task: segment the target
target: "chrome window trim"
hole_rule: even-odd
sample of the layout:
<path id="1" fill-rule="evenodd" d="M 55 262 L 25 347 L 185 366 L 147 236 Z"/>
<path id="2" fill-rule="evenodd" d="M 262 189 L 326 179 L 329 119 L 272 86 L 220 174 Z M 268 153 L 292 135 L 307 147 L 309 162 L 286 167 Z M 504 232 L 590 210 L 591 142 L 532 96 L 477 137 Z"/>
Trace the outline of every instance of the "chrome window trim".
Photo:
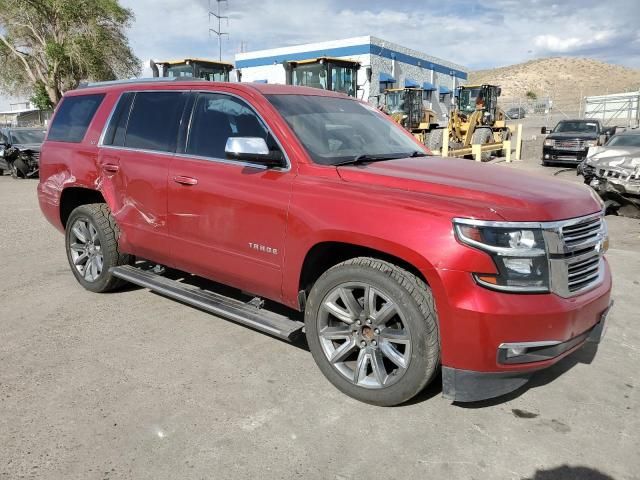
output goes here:
<path id="1" fill-rule="evenodd" d="M 291 162 L 279 139 L 265 121 L 246 100 L 236 94 L 211 90 L 191 90 L 169 89 L 147 89 L 139 90 L 133 89 L 120 92 L 103 127 L 97 147 L 114 150 L 118 150 L 134 152 L 168 155 L 173 157 L 214 162 L 229 165 L 235 165 L 263 170 L 270 170 L 284 173 L 291 171 Z M 109 125 L 112 120 L 113 116 L 118 105 L 125 93 L 146 93 L 149 92 L 156 92 L 203 93 L 212 93 L 233 96 L 244 102 L 254 113 L 258 117 L 265 127 L 275 140 L 282 152 L 287 164 L 286 167 L 281 167 L 269 168 L 263 164 L 254 162 L 249 162 L 194 155 L 184 153 L 170 152 L 162 150 L 154 150 L 134 148 L 114 145 L 104 145 L 104 139 Z M 189 121 L 189 131 L 192 118 L 190 114 Z M 185 145 L 188 139 L 188 134 Z"/>

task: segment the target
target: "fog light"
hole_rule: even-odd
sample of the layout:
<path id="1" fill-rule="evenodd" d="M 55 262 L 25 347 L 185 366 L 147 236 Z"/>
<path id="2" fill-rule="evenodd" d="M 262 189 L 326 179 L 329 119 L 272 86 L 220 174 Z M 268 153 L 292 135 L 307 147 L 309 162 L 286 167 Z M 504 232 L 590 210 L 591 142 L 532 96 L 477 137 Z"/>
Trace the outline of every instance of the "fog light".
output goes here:
<path id="1" fill-rule="evenodd" d="M 545 154 L 544 157 L 545 159 L 549 159 L 550 157 L 550 155 L 549 154 Z"/>
<path id="2" fill-rule="evenodd" d="M 506 353 L 507 358 L 518 356 L 525 354 L 527 351 L 527 347 L 521 346 L 519 347 L 512 347 L 507 349 L 507 355 Z"/>

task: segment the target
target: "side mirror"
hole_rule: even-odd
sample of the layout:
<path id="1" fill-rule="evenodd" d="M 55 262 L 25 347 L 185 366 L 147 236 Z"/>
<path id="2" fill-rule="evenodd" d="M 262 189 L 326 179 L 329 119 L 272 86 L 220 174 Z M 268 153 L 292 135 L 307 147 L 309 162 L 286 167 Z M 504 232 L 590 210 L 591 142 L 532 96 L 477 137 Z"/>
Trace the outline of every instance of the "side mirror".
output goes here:
<path id="1" fill-rule="evenodd" d="M 543 134 L 543 135 L 551 133 L 553 131 L 550 128 L 546 127 L 542 127 L 541 130 L 541 134 Z"/>
<path id="2" fill-rule="evenodd" d="M 260 137 L 229 137 L 226 143 L 225 151 L 227 158 L 237 160 L 242 160 L 262 164 L 268 168 L 281 167 L 284 165 L 282 152 L 271 152 L 268 147 L 265 140 Z"/>

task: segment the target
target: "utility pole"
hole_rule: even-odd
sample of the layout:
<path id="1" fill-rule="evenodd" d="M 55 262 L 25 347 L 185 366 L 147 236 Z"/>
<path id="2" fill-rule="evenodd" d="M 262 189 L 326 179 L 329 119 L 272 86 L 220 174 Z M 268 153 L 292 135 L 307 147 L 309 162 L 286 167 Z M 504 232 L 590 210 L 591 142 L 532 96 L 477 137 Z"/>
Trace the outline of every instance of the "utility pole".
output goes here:
<path id="1" fill-rule="evenodd" d="M 222 21 L 223 19 L 227 21 L 227 27 L 228 25 L 229 16 L 221 16 L 220 4 L 223 2 L 227 2 L 227 0 L 215 0 L 217 7 L 216 12 L 213 11 L 212 6 L 212 1 L 214 0 L 209 0 L 209 23 L 211 26 L 211 17 L 214 17 L 217 22 L 217 29 L 210 26 L 209 31 L 210 36 L 212 32 L 216 35 L 218 39 L 219 53 L 219 61 L 221 61 L 222 43 L 222 36 L 226 35 L 229 36 L 228 32 L 222 32 Z"/>

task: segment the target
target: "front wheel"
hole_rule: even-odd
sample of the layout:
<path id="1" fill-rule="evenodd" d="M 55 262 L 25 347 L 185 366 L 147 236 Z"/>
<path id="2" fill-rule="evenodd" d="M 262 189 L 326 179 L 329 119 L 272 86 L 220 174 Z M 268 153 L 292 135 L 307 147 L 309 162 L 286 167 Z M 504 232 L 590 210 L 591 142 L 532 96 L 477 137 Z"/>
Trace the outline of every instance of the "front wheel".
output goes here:
<path id="1" fill-rule="evenodd" d="M 393 406 L 409 400 L 421 391 L 432 379 L 437 371 L 440 360 L 439 337 L 436 314 L 430 289 L 422 280 L 409 272 L 390 263 L 372 258 L 361 257 L 346 261 L 331 268 L 320 277 L 311 290 L 305 310 L 305 321 L 307 341 L 315 361 L 328 380 L 341 391 L 358 400 L 380 406 Z"/>
<path id="2" fill-rule="evenodd" d="M 86 289 L 98 293 L 112 291 L 126 282 L 113 276 L 109 271 L 111 267 L 127 264 L 130 259 L 129 255 L 120 253 L 118 247 L 119 230 L 106 204 L 102 203 L 82 205 L 73 210 L 68 219 L 66 226 L 65 242 L 68 260 L 76 280 Z"/>

